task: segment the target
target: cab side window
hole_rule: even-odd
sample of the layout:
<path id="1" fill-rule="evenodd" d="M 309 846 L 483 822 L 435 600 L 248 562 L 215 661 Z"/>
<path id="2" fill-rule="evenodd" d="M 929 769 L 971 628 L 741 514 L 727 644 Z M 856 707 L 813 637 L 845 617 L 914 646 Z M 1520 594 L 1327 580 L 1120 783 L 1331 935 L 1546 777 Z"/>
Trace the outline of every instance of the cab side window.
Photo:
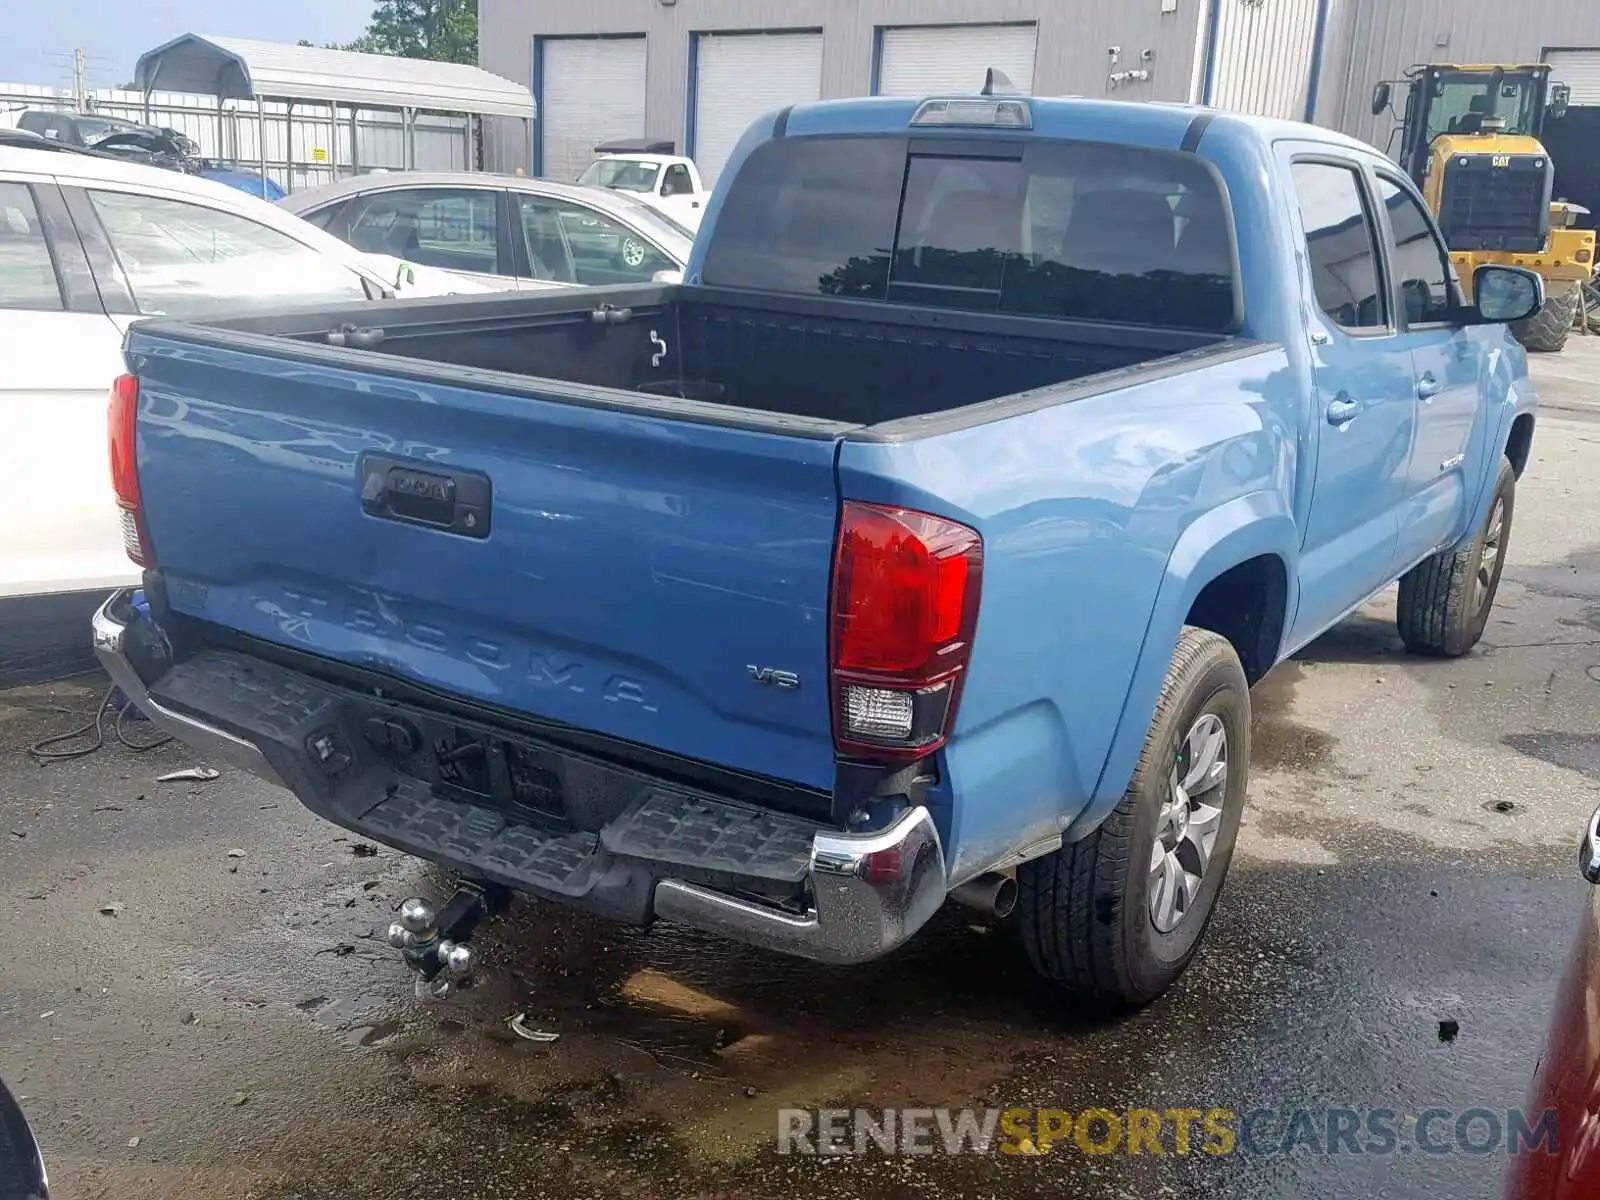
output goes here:
<path id="1" fill-rule="evenodd" d="M 664 197 L 690 194 L 693 189 L 687 168 L 681 164 L 675 164 L 667 168 L 660 194 Z"/>
<path id="2" fill-rule="evenodd" d="M 1378 175 L 1379 198 L 1387 210 L 1395 244 L 1393 258 L 1395 274 L 1402 294 L 1407 321 L 1413 325 L 1447 321 L 1454 308 L 1454 270 L 1446 251 L 1436 234 L 1425 210 L 1408 189 L 1388 176 Z"/>
<path id="3" fill-rule="evenodd" d="M 1376 229 L 1356 169 L 1317 161 L 1294 163 L 1292 173 L 1306 240 L 1310 272 L 1318 305 L 1329 318 L 1344 329 L 1367 330 L 1388 328 L 1388 313 L 1380 282 Z"/>

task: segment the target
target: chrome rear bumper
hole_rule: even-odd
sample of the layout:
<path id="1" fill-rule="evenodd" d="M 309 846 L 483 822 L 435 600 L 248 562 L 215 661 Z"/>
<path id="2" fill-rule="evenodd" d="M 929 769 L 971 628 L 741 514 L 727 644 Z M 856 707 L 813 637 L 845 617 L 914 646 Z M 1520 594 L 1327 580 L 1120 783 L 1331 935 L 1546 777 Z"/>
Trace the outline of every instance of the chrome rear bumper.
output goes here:
<path id="1" fill-rule="evenodd" d="M 929 810 L 920 806 L 909 810 L 887 829 L 869 834 L 819 833 L 814 837 L 810 863 L 812 910 L 804 917 L 792 916 L 709 889 L 671 879 L 660 882 L 655 891 L 656 915 L 741 941 L 820 961 L 840 964 L 869 961 L 902 944 L 939 909 L 946 897 L 945 866 L 940 840 Z"/>
<path id="2" fill-rule="evenodd" d="M 132 588 L 115 592 L 92 617 L 93 649 L 102 666 L 123 694 L 137 706 L 153 724 L 205 755 L 230 764 L 282 787 L 283 782 L 254 744 L 187 714 L 165 707 L 152 697 L 129 657 L 126 643 L 135 617 L 131 613 Z"/>
<path id="3" fill-rule="evenodd" d="M 604 848 L 604 831 L 593 853 L 606 858 L 590 876 L 598 881 L 635 871 L 653 894 L 653 914 L 755 946 L 838 965 L 873 960 L 905 942 L 937 911 L 946 898 L 946 866 L 940 838 L 929 810 L 917 805 L 883 830 L 858 835 L 823 829 L 812 834 L 807 876 L 811 910 L 802 916 L 673 877 L 671 864 L 628 855 L 613 855 Z M 135 665 L 135 625 L 143 619 L 132 609 L 129 590 L 113 595 L 93 617 L 94 652 L 114 682 L 153 724 L 206 755 L 282 786 L 289 786 L 270 764 L 256 743 L 158 701 Z M 446 865 L 545 896 L 539 886 L 486 866 L 481 871 L 469 856 Z M 364 817 L 334 813 L 300 795 L 312 810 L 377 840 L 397 845 L 397 839 L 363 826 Z M 593 896 L 566 894 L 554 897 L 584 908 Z M 429 846 L 399 845 L 405 851 L 430 858 Z"/>

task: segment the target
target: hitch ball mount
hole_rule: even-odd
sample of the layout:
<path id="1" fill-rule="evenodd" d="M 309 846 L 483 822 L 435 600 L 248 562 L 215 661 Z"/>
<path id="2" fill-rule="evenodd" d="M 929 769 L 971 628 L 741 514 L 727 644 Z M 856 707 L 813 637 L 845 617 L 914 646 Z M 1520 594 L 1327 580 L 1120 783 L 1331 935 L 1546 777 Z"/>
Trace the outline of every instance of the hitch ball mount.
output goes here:
<path id="1" fill-rule="evenodd" d="M 505 910 L 510 901 L 510 890 L 490 883 L 464 882 L 441 908 L 424 899 L 414 897 L 401 902 L 397 921 L 389 925 L 388 940 L 416 975 L 416 994 L 422 999 L 444 999 L 458 989 L 470 987 L 482 963 L 470 940 L 479 924 Z"/>

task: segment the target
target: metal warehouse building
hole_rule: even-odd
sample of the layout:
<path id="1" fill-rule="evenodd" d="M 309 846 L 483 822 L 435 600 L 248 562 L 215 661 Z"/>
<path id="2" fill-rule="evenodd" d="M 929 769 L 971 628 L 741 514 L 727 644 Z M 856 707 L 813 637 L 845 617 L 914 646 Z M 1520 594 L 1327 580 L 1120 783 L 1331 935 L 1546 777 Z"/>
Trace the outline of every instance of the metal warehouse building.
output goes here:
<path id="1" fill-rule="evenodd" d="M 1316 120 L 1383 144 L 1391 121 L 1369 114 L 1371 85 L 1417 61 L 1552 60 L 1575 91 L 1571 128 L 1600 132 L 1584 115 L 1600 116 L 1600 0 L 1260 0 L 733 0 L 480 0 L 480 64 L 499 75 L 530 82 L 539 114 L 531 140 L 516 126 L 496 130 L 493 165 L 566 179 L 578 174 L 599 142 L 624 137 L 668 138 L 687 150 L 712 182 L 742 130 L 762 112 L 818 98 L 976 90 L 991 65 L 1034 94 L 1205 102 L 1259 113 Z"/>

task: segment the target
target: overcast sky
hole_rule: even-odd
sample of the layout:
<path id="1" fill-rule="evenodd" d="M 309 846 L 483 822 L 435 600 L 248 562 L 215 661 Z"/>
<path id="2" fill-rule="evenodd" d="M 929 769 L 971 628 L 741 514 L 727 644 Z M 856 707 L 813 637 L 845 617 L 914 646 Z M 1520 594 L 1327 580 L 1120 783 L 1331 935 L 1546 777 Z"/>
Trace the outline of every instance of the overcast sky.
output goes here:
<path id="1" fill-rule="evenodd" d="M 88 55 L 88 80 L 91 87 L 110 87 L 130 80 L 139 54 L 183 33 L 215 34 L 288 42 L 306 38 L 318 44 L 352 40 L 364 30 L 372 8 L 371 0 L 76 0 L 0 0 L 4 30 L 0 37 L 0 84 L 28 83 L 70 87 L 72 80 L 71 51 L 81 47 Z"/>

